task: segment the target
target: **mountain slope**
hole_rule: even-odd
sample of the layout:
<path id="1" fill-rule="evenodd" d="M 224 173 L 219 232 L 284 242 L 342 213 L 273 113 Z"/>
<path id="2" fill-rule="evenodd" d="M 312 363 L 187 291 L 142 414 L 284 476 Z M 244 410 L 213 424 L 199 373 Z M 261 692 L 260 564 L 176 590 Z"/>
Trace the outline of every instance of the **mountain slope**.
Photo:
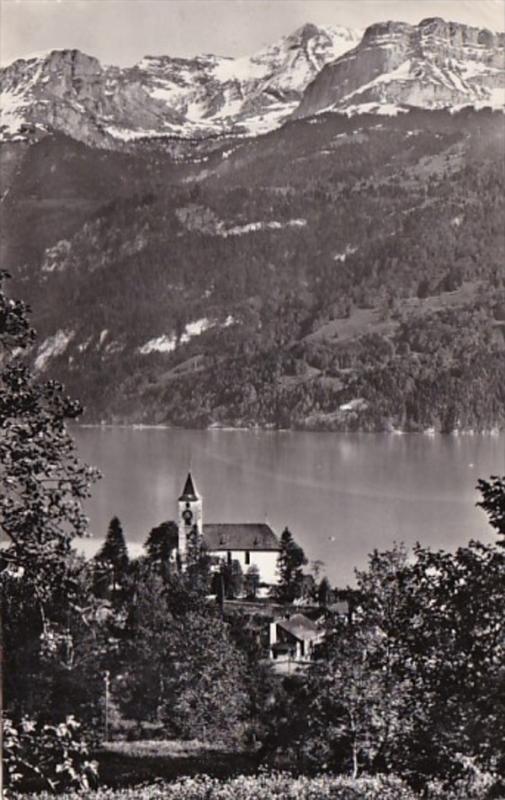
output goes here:
<path id="1" fill-rule="evenodd" d="M 228 59 L 209 55 L 190 60 L 148 56 L 132 69 L 106 67 L 76 51 L 63 51 L 17 62 L 2 73 L 13 127 L 0 148 L 2 264 L 14 275 L 12 290 L 31 304 L 39 338 L 29 356 L 39 375 L 60 380 L 85 403 L 87 421 L 162 423 L 187 426 L 236 425 L 342 430 L 482 430 L 505 425 L 505 196 L 504 113 L 486 108 L 503 82 L 503 37 L 438 20 L 425 20 L 417 27 L 395 22 L 372 26 L 353 49 L 342 55 L 356 35 L 305 26 L 252 58 Z M 303 95 L 298 117 L 291 115 Z"/>
<path id="2" fill-rule="evenodd" d="M 188 59 L 165 56 L 147 56 L 132 68 L 102 66 L 97 59 L 75 50 L 53 51 L 44 55 L 20 59 L 0 72 L 3 138 L 20 139 L 31 127 L 57 130 L 89 144 L 108 147 L 145 137 L 166 136 L 202 136 L 223 133 L 260 133 L 279 125 L 296 107 L 306 86 L 327 62 L 333 60 L 355 44 L 361 36 L 358 32 L 344 28 L 319 28 L 313 25 L 306 25 L 253 56 L 234 59 L 208 55 Z"/>
<path id="3" fill-rule="evenodd" d="M 90 215 L 83 228 L 48 248 L 16 277 L 17 291 L 32 303 L 40 338 L 32 358 L 41 374 L 60 378 L 87 405 L 87 421 L 163 423 L 183 425 L 259 425 L 344 430 L 489 428 L 505 424 L 504 241 L 503 226 L 505 177 L 501 160 L 503 116 L 484 111 L 459 113 L 416 111 L 393 117 L 325 115 L 292 123 L 277 131 L 213 155 L 203 166 L 195 164 L 146 196 L 121 198 Z"/>
<path id="4" fill-rule="evenodd" d="M 375 105 L 441 107 L 463 105 L 490 106 L 503 106 L 505 102 L 505 36 L 436 18 L 422 20 L 417 26 L 396 22 L 377 23 L 368 28 L 359 44 L 334 62 L 325 66 L 306 90 L 294 117 L 310 116 L 323 110 L 353 110 L 363 106 L 369 110 Z"/>
<path id="5" fill-rule="evenodd" d="M 46 136 L 30 145 L 25 142 L 0 143 L 0 176 L 2 188 L 2 198 L 0 204 L 0 255 L 3 268 L 15 271 L 38 260 L 42 251 L 79 230 L 89 217 L 115 199 L 145 195 L 158 189 L 160 185 L 171 182 L 179 168 L 170 157 L 160 153 L 139 152 L 135 154 L 90 148 L 71 138 L 59 134 Z"/>

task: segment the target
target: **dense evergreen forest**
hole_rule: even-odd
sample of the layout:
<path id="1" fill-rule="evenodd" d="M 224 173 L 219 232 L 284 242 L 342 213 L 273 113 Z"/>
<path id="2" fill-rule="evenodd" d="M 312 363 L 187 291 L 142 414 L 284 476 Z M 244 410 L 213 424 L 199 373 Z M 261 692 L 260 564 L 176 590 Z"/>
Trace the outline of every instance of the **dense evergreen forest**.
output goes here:
<path id="1" fill-rule="evenodd" d="M 43 376 L 59 378 L 85 403 L 85 421 L 162 423 L 183 426 L 261 426 L 335 430 L 488 430 L 505 424 L 505 280 L 503 115 L 486 111 L 434 112 L 416 110 L 393 117 L 324 115 L 290 124 L 256 140 L 230 140 L 186 160 L 169 141 L 155 149 L 144 143 L 133 153 L 97 152 L 63 137 L 49 137 L 32 146 L 13 172 L 5 213 L 9 226 L 3 245 L 18 293 L 29 300 L 40 339 L 31 356 Z"/>

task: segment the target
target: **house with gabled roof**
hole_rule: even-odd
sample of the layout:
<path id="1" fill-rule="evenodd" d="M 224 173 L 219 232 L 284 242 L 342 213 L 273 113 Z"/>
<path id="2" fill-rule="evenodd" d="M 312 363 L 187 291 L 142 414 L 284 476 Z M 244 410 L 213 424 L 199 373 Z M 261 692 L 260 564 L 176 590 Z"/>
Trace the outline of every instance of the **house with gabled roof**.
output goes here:
<path id="1" fill-rule="evenodd" d="M 178 554 L 182 564 L 186 556 L 189 538 L 196 533 L 211 558 L 231 564 L 234 560 L 238 562 L 245 574 L 252 566 L 257 568 L 261 582 L 271 585 L 278 583 L 277 563 L 280 550 L 280 543 L 278 537 L 267 523 L 247 522 L 232 523 L 228 522 L 210 523 L 203 523 L 203 500 L 196 487 L 192 476 L 189 472 L 182 493 L 178 500 Z"/>
<path id="2" fill-rule="evenodd" d="M 275 619 L 270 623 L 269 638 L 269 656 L 274 663 L 276 671 L 286 671 L 306 666 L 312 661 L 317 651 L 317 647 L 323 642 L 325 634 L 324 623 L 323 619 L 315 621 L 300 612 L 288 616 Z"/>

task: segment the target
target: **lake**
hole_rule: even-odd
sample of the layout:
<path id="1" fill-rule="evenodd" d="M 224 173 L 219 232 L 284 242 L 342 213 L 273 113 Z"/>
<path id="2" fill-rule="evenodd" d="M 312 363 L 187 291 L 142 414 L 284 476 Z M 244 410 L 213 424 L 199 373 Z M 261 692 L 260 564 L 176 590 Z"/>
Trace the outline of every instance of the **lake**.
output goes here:
<path id="1" fill-rule="evenodd" d="M 175 517 L 178 498 L 189 466 L 203 499 L 204 522 L 268 521 L 278 534 L 287 525 L 311 561 L 321 559 L 330 580 L 340 586 L 353 582 L 353 569 L 365 567 L 368 553 L 374 548 L 389 549 L 395 540 L 453 549 L 474 537 L 490 543 L 494 537 L 483 512 L 474 506 L 479 497 L 474 487 L 479 477 L 505 473 L 505 436 L 477 435 L 445 436 L 376 434 L 350 434 L 111 427 L 81 427 L 73 430 L 81 457 L 101 470 L 104 478 L 93 487 L 93 497 L 86 505 L 94 539 L 85 543 L 87 553 L 95 549 L 113 515 L 120 517 L 131 554 L 137 554 L 151 527 Z"/>

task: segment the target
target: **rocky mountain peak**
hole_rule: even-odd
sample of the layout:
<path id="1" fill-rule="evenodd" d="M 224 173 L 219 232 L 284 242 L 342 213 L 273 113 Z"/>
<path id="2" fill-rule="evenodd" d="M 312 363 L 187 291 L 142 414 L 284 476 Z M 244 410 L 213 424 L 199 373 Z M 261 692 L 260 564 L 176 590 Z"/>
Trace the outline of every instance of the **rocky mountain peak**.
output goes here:
<path id="1" fill-rule="evenodd" d="M 505 99 L 505 84 L 504 35 L 454 22 L 447 22 L 440 18 L 426 18 L 417 25 L 393 21 L 375 23 L 367 28 L 361 41 L 358 45 L 324 68 L 307 89 L 295 116 L 306 116 L 325 110 L 374 110 L 378 107 L 394 109 L 401 105 L 414 105 L 428 107 L 439 107 L 463 105 L 481 105 L 502 106 Z"/>
<path id="2" fill-rule="evenodd" d="M 371 42 L 375 43 L 383 37 L 398 36 L 407 35 L 411 31 L 413 26 L 408 23 L 395 21 L 385 21 L 372 24 L 366 28 L 363 37 L 362 44 L 364 45 Z"/>
<path id="3" fill-rule="evenodd" d="M 2 100 L 2 121 L 4 138 L 19 138 L 23 127 L 54 128 L 93 145 L 113 147 L 141 138 L 167 136 L 205 136 L 218 133 L 257 134 L 273 129 L 283 122 L 297 106 L 307 85 L 326 63 L 333 60 L 359 41 L 360 33 L 345 28 L 325 29 L 309 23 L 252 56 L 230 58 L 208 54 L 187 58 L 178 58 L 167 55 L 148 55 L 132 68 L 102 66 L 98 60 L 77 50 L 55 50 L 32 59 L 19 59 L 1 72 Z"/>
<path id="4" fill-rule="evenodd" d="M 321 35 L 319 34 L 324 31 L 316 25 L 312 23 L 306 23 L 296 30 L 287 38 L 294 41 L 308 42 L 307 41 L 315 36 Z"/>
<path id="5" fill-rule="evenodd" d="M 160 54 L 145 56 L 136 66 L 125 68 L 102 65 L 98 59 L 74 49 L 54 50 L 19 59 L 0 71 L 2 117 L 0 130 L 3 139 L 22 139 L 28 131 L 58 130 L 94 146 L 120 148 L 135 140 L 158 137 L 205 137 L 218 134 L 258 135 L 276 128 L 292 115 L 307 116 L 323 110 L 382 110 L 404 104 L 432 107 L 467 104 L 500 104 L 505 89 L 504 35 L 430 17 L 415 25 L 391 20 L 373 24 L 363 33 L 340 26 L 322 28 L 310 22 L 251 56 L 232 58 L 207 54 L 188 59 Z"/>

